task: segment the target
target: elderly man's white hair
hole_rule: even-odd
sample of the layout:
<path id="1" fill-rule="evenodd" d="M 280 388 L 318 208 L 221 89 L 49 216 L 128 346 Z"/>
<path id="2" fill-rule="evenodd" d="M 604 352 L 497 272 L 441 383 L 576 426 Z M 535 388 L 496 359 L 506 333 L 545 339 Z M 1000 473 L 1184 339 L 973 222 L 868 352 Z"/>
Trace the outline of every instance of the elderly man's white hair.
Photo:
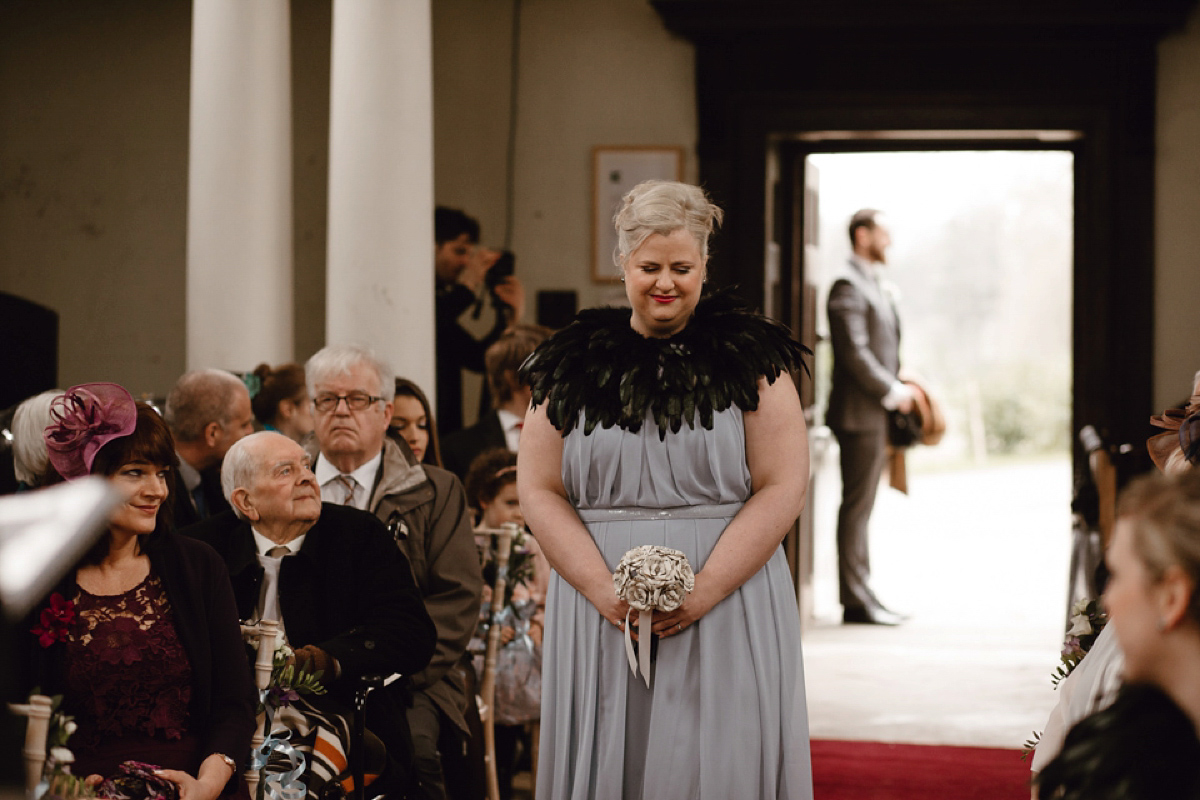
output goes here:
<path id="1" fill-rule="evenodd" d="M 221 486 L 224 497 L 234 509 L 237 517 L 244 520 L 245 516 L 232 501 L 232 495 L 237 488 L 248 488 L 262 467 L 255 459 L 252 450 L 256 442 L 262 441 L 264 437 L 283 436 L 275 432 L 263 431 L 245 436 L 234 443 L 226 454 L 221 466 Z"/>
<path id="2" fill-rule="evenodd" d="M 382 397 L 385 402 L 392 402 L 395 394 L 395 373 L 391 366 L 367 346 L 352 344 L 350 345 L 330 345 L 315 353 L 305 364 L 306 383 L 310 397 L 316 398 L 316 385 L 347 374 L 356 367 L 365 365 L 371 368 L 379 377 L 377 396 Z"/>
<path id="3" fill-rule="evenodd" d="M 23 401 L 15 410 L 12 422 L 12 447 L 15 475 L 17 479 L 28 486 L 39 486 L 47 471 L 49 464 L 44 435 L 45 428 L 51 423 L 50 406 L 53 400 L 63 394 L 63 390 L 55 389 L 38 394 Z"/>

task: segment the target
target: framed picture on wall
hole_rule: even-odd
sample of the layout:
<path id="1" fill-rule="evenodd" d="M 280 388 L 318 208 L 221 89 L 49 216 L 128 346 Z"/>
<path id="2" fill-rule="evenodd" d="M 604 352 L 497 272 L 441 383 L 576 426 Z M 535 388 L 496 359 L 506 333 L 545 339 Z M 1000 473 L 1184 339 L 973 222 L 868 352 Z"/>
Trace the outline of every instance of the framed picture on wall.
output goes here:
<path id="1" fill-rule="evenodd" d="M 613 264 L 617 240 L 613 222 L 613 218 L 624 195 L 640 182 L 651 179 L 681 180 L 683 168 L 683 147 L 597 146 L 593 150 L 593 236 L 592 281 L 600 283 L 614 283 L 620 280 L 619 269 Z"/>

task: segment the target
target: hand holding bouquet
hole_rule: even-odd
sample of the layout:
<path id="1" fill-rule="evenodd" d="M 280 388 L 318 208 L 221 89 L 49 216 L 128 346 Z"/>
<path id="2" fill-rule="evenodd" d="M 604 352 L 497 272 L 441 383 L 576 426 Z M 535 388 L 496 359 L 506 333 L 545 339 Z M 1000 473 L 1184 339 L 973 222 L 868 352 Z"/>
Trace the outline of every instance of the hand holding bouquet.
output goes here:
<path id="1" fill-rule="evenodd" d="M 639 630 L 649 632 L 653 611 L 671 612 L 678 609 L 695 585 L 695 576 L 684 552 L 657 545 L 643 545 L 632 549 L 623 556 L 612 578 L 617 596 L 639 612 Z M 624 628 L 627 658 L 635 677 L 639 667 L 648 688 L 650 684 L 650 646 L 639 647 L 639 656 L 635 658 L 629 622 L 632 611 L 627 615 Z"/>

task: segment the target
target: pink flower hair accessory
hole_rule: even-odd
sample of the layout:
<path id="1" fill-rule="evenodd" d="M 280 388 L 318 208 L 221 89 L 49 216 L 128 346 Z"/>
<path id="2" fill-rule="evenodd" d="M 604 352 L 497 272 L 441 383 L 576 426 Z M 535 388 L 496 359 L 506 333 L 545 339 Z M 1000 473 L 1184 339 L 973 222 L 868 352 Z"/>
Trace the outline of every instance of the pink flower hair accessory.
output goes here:
<path id="1" fill-rule="evenodd" d="M 51 464 L 65 479 L 72 480 L 90 474 L 96 454 L 104 444 L 114 439 L 130 435 L 135 430 L 137 414 L 136 404 L 128 391 L 115 383 L 90 383 L 74 386 L 52 402 L 50 410 L 51 424 L 45 429 L 44 436 Z"/>

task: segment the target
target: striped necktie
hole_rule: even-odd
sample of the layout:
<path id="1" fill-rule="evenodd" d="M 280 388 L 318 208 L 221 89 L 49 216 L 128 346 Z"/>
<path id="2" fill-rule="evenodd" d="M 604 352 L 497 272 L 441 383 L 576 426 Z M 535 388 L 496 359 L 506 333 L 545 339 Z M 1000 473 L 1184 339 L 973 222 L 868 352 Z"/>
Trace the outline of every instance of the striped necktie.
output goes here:
<path id="1" fill-rule="evenodd" d="M 343 505 L 354 506 L 353 500 L 355 490 L 358 484 L 356 480 L 352 475 L 346 474 L 340 474 L 335 479 L 335 481 L 343 491 L 343 496 L 339 502 Z"/>

